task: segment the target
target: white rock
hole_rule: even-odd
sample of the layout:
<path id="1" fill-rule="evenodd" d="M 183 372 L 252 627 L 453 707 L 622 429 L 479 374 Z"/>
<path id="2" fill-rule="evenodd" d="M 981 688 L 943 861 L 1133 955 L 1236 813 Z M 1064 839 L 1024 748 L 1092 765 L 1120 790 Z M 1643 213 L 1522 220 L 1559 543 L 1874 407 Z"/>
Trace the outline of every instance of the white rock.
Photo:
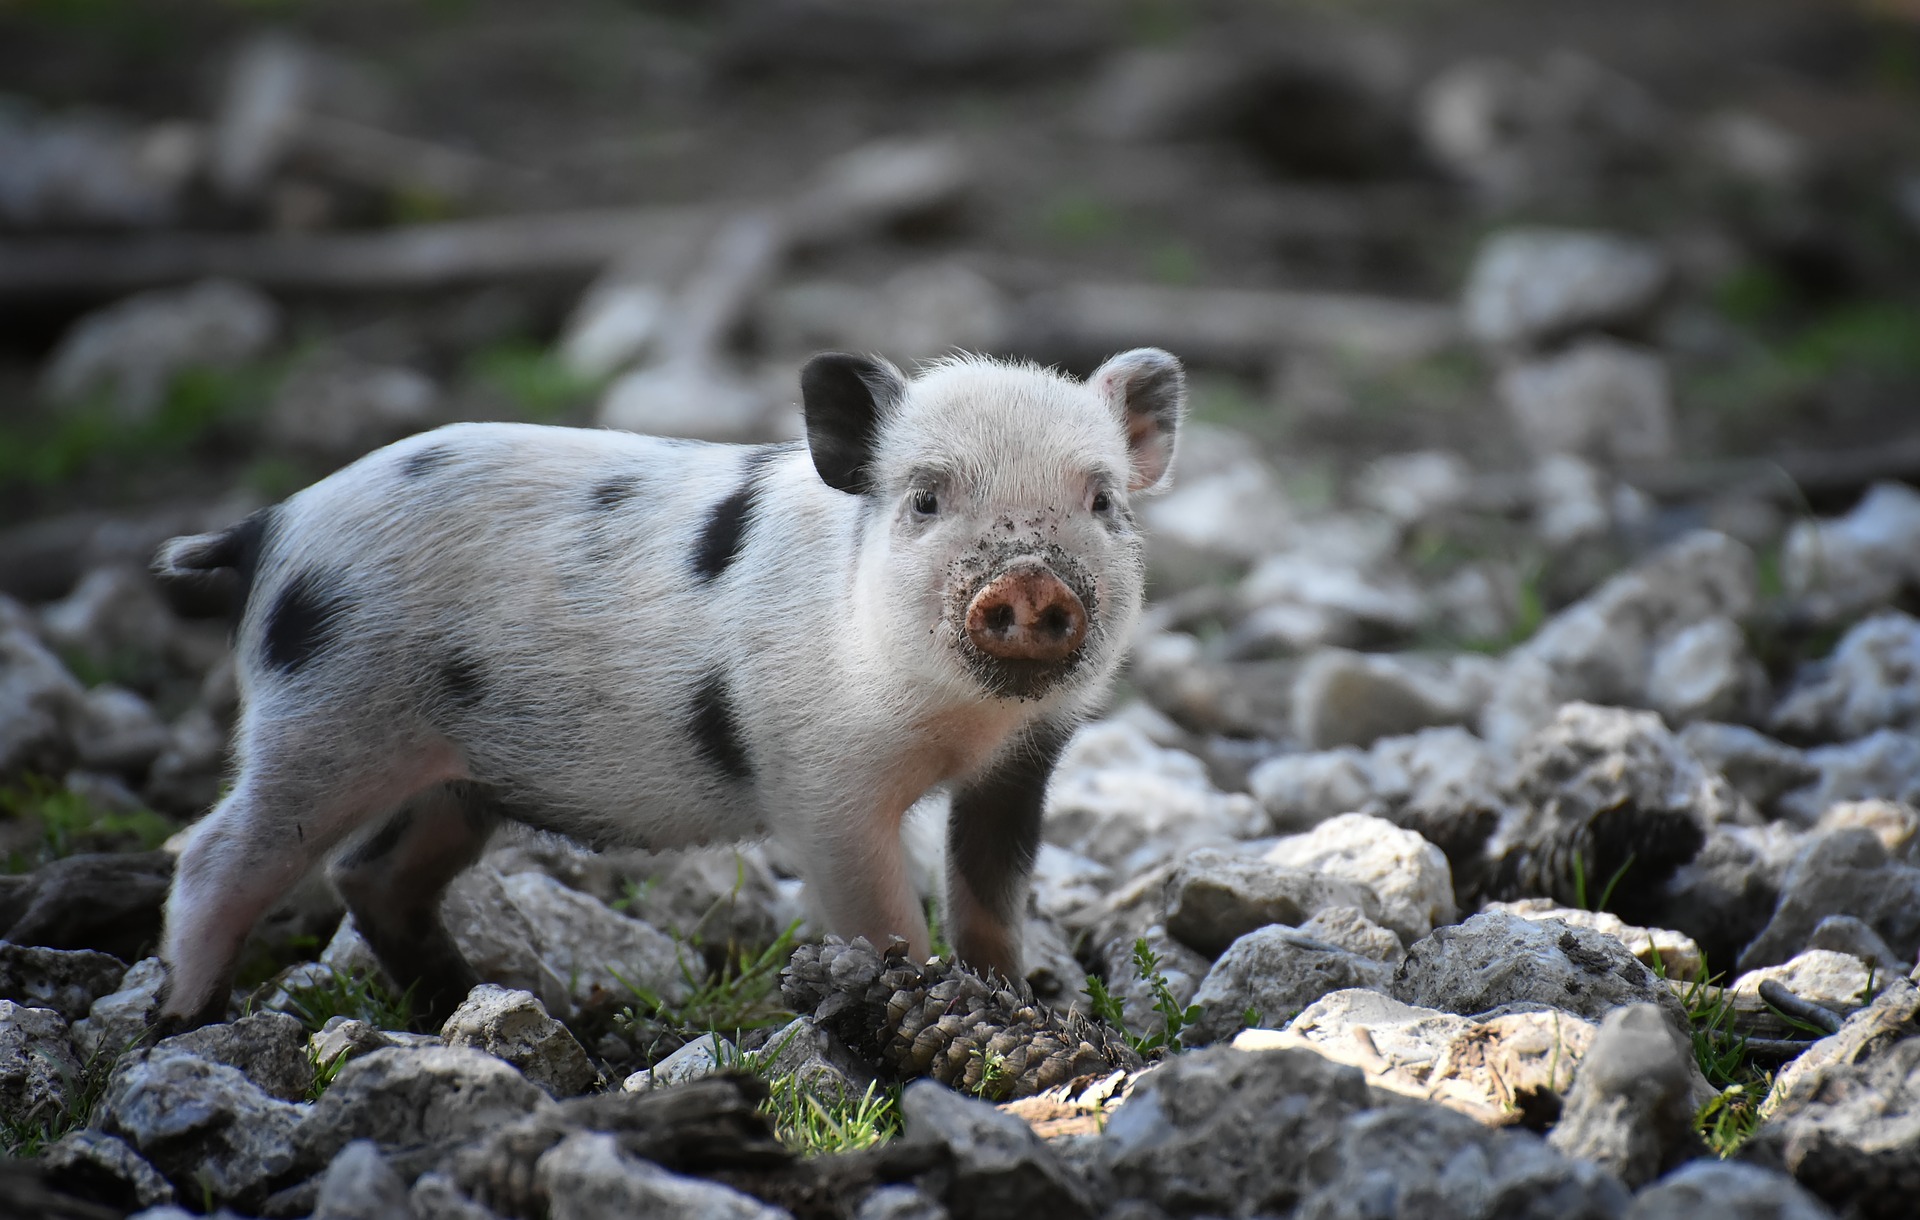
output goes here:
<path id="1" fill-rule="evenodd" d="M 1481 909 L 1486 912 L 1504 913 L 1535 921 L 1550 919 L 1600 932 L 1620 942 L 1644 964 L 1674 980 L 1689 981 L 1699 976 L 1706 963 L 1697 943 L 1685 934 L 1666 929 L 1637 927 L 1626 923 L 1610 912 L 1561 907 L 1548 898 L 1529 898 L 1516 901 L 1488 903 Z"/>
<path id="2" fill-rule="evenodd" d="M 583 1132 L 571 1135 L 540 1157 L 535 1168 L 536 1181 L 548 1199 L 550 1220 L 609 1220 L 617 1216 L 646 1217 L 662 1220 L 786 1220 L 789 1214 L 722 1185 L 672 1173 L 652 1163 L 624 1154 L 613 1134 Z"/>
<path id="3" fill-rule="evenodd" d="M 1632 320 L 1652 305 L 1666 283 L 1669 265 L 1658 249 L 1639 240 L 1608 233 L 1541 228 L 1508 230 L 1494 235 L 1481 247 L 1469 276 L 1463 303 L 1468 331 L 1479 342 L 1500 346 L 1527 345 L 1555 335 Z"/>
<path id="4" fill-rule="evenodd" d="M 1135 728 L 1107 723 L 1083 726 L 1068 745 L 1056 767 L 1049 790 L 1043 830 L 1046 838 L 1129 876 L 1202 844 L 1216 844 L 1255 837 L 1266 829 L 1266 820 L 1251 797 L 1220 792 L 1211 785 L 1203 762 L 1189 754 L 1156 746 Z"/>
<path id="5" fill-rule="evenodd" d="M 622 1087 L 625 1092 L 643 1092 L 676 1085 L 711 1074 L 740 1061 L 741 1054 L 732 1042 L 712 1033 L 689 1042 L 650 1067 L 630 1074 L 624 1081 Z"/>
<path id="6" fill-rule="evenodd" d="M 1814 822 L 1835 804 L 1873 799 L 1886 799 L 1920 806 L 1920 735 L 1883 729 L 1851 742 L 1807 750 L 1803 757 L 1819 777 L 1811 784 L 1783 795 L 1776 804 L 1785 814 L 1805 825 Z"/>
<path id="7" fill-rule="evenodd" d="M 1613 509 L 1606 476 L 1588 460 L 1573 454 L 1549 454 L 1538 461 L 1529 475 L 1535 508 L 1535 529 L 1543 541 L 1556 548 L 1567 547 L 1586 540 L 1603 537 L 1614 527 Z"/>
<path id="8" fill-rule="evenodd" d="M 253 288 L 227 280 L 205 280 L 187 287 L 144 292 L 82 317 L 64 335 L 51 357 L 42 381 L 42 391 L 54 401 L 73 402 L 97 391 L 110 391 L 122 414 L 130 419 L 146 416 L 159 406 L 174 375 L 191 367 L 231 368 L 263 353 L 281 326 L 279 312 L 273 302 Z"/>
<path id="9" fill-rule="evenodd" d="M 1186 478 L 1184 451 L 1180 479 L 1166 495 L 1148 502 L 1141 512 L 1155 543 L 1150 558 L 1157 571 L 1169 564 L 1157 551 L 1170 548 L 1189 553 L 1184 562 L 1172 566 L 1182 573 L 1191 572 L 1206 560 L 1251 563 L 1285 544 L 1293 528 L 1293 509 L 1268 465 L 1249 456 L 1226 468 Z"/>
<path id="10" fill-rule="evenodd" d="M 1396 966 L 1405 956 L 1404 944 L 1398 935 L 1369 917 L 1359 907 L 1347 906 L 1324 907 L 1297 928 L 1301 934 L 1339 947 L 1390 966 Z"/>
<path id="11" fill-rule="evenodd" d="M 1867 829 L 1879 839 L 1890 857 L 1910 863 L 1920 861 L 1920 809 L 1909 803 L 1879 799 L 1852 800 L 1829 805 L 1815 822 L 1812 829 L 1815 834 L 1827 834 L 1849 829 Z"/>
<path id="12" fill-rule="evenodd" d="M 1872 616 L 1849 629 L 1828 658 L 1812 665 L 1774 710 L 1770 724 L 1775 731 L 1803 737 L 1851 740 L 1883 728 L 1920 731 L 1920 621 L 1895 610 Z"/>
<path id="13" fill-rule="evenodd" d="M 1680 724 L 1698 720 L 1740 720 L 1765 701 L 1766 674 L 1748 648 L 1745 634 L 1737 623 L 1723 616 L 1715 616 L 1678 631 L 1657 648 L 1651 659 L 1646 691 L 1648 702 L 1672 723 Z"/>
<path id="14" fill-rule="evenodd" d="M 1380 962 L 1318 940 L 1294 928 L 1276 925 L 1255 930 L 1235 940 L 1214 964 L 1192 999 L 1203 1010 L 1190 1038 L 1196 1043 L 1217 1042 L 1242 1030 L 1251 1014 L 1256 1025 L 1290 1021 L 1296 1014 L 1330 992 L 1354 988 L 1385 991 L 1392 977 L 1392 969 Z"/>
<path id="15" fill-rule="evenodd" d="M 564 325 L 557 352 L 564 367 L 578 376 L 593 378 L 605 377 L 638 360 L 661 332 L 669 302 L 667 293 L 654 283 L 620 280 L 593 286 Z"/>
<path id="16" fill-rule="evenodd" d="M 11 775 L 26 771 L 61 773 L 72 760 L 75 736 L 85 716 L 85 690 L 58 659 L 33 633 L 22 626 L 0 627 L 0 774 Z"/>
<path id="17" fill-rule="evenodd" d="M 1360 502 L 1403 524 L 1417 523 L 1452 510 L 1464 502 L 1472 492 L 1473 474 L 1471 466 L 1457 454 L 1443 449 L 1382 456 L 1369 463 L 1359 474 L 1354 491 Z"/>
<path id="18" fill-rule="evenodd" d="M 1730 989 L 1737 994 L 1758 998 L 1760 984 L 1768 979 L 1778 983 L 1800 998 L 1827 1005 L 1865 1005 L 1896 976 L 1851 954 L 1824 949 L 1810 949 L 1799 953 L 1787 962 L 1746 972 L 1737 978 Z"/>
<path id="19" fill-rule="evenodd" d="M 1375 817 L 1350 812 L 1322 823 L 1309 833 L 1280 839 L 1262 858 L 1285 867 L 1308 870 L 1364 885 L 1378 897 L 1380 906 L 1371 916 L 1410 943 L 1427 935 L 1436 926 L 1452 923 L 1457 918 L 1449 863 L 1439 849 L 1419 835 Z"/>
<path id="20" fill-rule="evenodd" d="M 586 1091 L 598 1077 L 583 1049 L 567 1028 L 552 1018 L 532 993 L 483 983 L 473 990 L 443 1025 L 439 1035 L 448 1046 L 476 1048 L 514 1065 L 521 1073 L 555 1097 L 570 1097 Z"/>
<path id="21" fill-rule="evenodd" d="M 1260 763 L 1249 774 L 1249 788 L 1273 820 L 1274 828 L 1284 831 L 1309 828 L 1331 817 L 1366 806 L 1375 792 L 1367 755 L 1354 748 L 1327 751 L 1284 755 Z"/>
<path id="22" fill-rule="evenodd" d="M 152 762 L 173 742 L 170 732 L 147 701 L 131 691 L 111 684 L 103 684 L 87 690 L 78 741 L 78 760 L 83 767 L 134 777 L 142 776 Z"/>
<path id="23" fill-rule="evenodd" d="M 1537 456 L 1572 454 L 1610 462 L 1658 461 L 1673 457 L 1675 444 L 1671 384 L 1666 364 L 1659 354 L 1605 338 L 1589 338 L 1558 354 L 1516 365 L 1500 376 L 1499 394 L 1522 442 Z"/>
<path id="24" fill-rule="evenodd" d="M 1920 583 L 1920 491 L 1899 483 L 1876 483 L 1854 509 L 1842 518 L 1817 522 L 1798 521 L 1790 530 L 1782 547 L 1780 573 L 1786 590 L 1804 601 L 1806 611 L 1826 621 L 1840 621 L 1891 602 L 1902 587 Z"/>
<path id="25" fill-rule="evenodd" d="M 630 997 L 629 982 L 671 1002 L 684 998 L 690 988 L 680 964 L 680 950 L 666 935 L 540 873 L 521 873 L 504 878 L 506 893 L 531 926 L 540 957 L 547 967 L 568 980 L 574 1001 L 590 1007 L 614 997 Z"/>
<path id="26" fill-rule="evenodd" d="M 114 1059 L 136 1044 L 146 1032 L 149 1017 L 158 1005 L 160 989 L 166 978 L 165 966 L 158 957 L 149 957 L 134 964 L 123 977 L 117 990 L 94 1000 L 87 1017 L 73 1023 L 74 1044 L 84 1058 L 91 1059 L 101 1054 Z"/>
<path id="27" fill-rule="evenodd" d="M 1309 658 L 1294 683 L 1293 704 L 1295 736 L 1307 747 L 1319 750 L 1348 745 L 1366 747 L 1383 738 L 1407 735 L 1425 728 L 1464 723 L 1475 718 L 1495 682 L 1499 664 L 1488 658 L 1464 654 L 1444 662 L 1412 655 L 1358 653 L 1343 649 L 1322 649 Z"/>
<path id="28" fill-rule="evenodd" d="M 1405 575 L 1387 570 L 1373 571 L 1350 558 L 1297 548 L 1266 558 L 1248 574 L 1237 593 L 1248 614 L 1237 632 L 1243 650 L 1264 639 L 1297 650 L 1315 645 L 1351 643 L 1367 632 L 1406 635 L 1416 632 L 1430 611 L 1423 593 Z M 1288 623 L 1308 623 L 1308 630 L 1286 630 Z"/>
<path id="29" fill-rule="evenodd" d="M 1356 905 L 1371 918 L 1380 918 L 1380 899 L 1365 885 L 1301 868 L 1287 867 L 1252 855 L 1202 849 L 1187 854 L 1167 878 L 1164 887 L 1165 926 L 1171 935 L 1208 958 L 1217 956 L 1242 935 L 1275 923 L 1295 928 L 1325 908 Z"/>
<path id="30" fill-rule="evenodd" d="M 51 1009 L 26 1006 L 0 998 L 0 1112 L 13 1122 L 34 1125 L 55 1123 L 65 1116 L 82 1082 L 81 1066 L 70 1044 L 68 1022 Z"/>

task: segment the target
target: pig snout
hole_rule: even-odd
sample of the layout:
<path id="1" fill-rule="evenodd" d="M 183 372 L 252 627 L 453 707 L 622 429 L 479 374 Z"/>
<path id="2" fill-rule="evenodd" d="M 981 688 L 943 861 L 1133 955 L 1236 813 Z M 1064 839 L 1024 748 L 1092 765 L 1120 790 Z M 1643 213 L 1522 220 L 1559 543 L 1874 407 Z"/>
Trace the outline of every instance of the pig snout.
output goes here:
<path id="1" fill-rule="evenodd" d="M 983 653 L 998 660 L 1049 663 L 1065 662 L 1079 647 L 1087 635 L 1087 611 L 1074 591 L 1040 559 L 1018 560 L 976 592 L 967 608 L 965 624 L 969 640 Z"/>

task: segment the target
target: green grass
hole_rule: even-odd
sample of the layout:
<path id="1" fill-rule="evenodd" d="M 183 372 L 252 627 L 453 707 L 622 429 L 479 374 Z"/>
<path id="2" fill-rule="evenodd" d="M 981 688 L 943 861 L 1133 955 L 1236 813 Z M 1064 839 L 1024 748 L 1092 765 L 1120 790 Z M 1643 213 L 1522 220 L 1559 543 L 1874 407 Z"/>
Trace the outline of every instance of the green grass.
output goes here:
<path id="1" fill-rule="evenodd" d="M 902 1129 L 897 1089 L 883 1089 L 871 1083 L 860 1097 L 845 1097 L 808 1088 L 796 1074 L 769 1080 L 770 1095 L 761 1110 L 769 1117 L 781 1142 L 794 1152 L 807 1157 L 842 1153 L 870 1148 L 894 1138 Z"/>
<path id="2" fill-rule="evenodd" d="M 1181 1005 L 1172 993 L 1169 983 L 1160 969 L 1161 959 L 1151 949 L 1145 938 L 1138 938 L 1132 948 L 1132 965 L 1137 979 L 1147 984 L 1153 997 L 1152 1009 L 1160 1018 L 1160 1031 L 1144 1035 L 1134 1032 L 1126 1022 L 1123 1002 L 1108 990 L 1103 980 L 1089 975 L 1083 993 L 1088 997 L 1093 1014 L 1120 1032 L 1132 1049 L 1144 1057 L 1178 1053 L 1184 1049 L 1181 1034 L 1201 1018 L 1204 1009 L 1198 1005 Z"/>
<path id="3" fill-rule="evenodd" d="M 330 970 L 314 983 L 288 989 L 287 1012 L 301 1021 L 310 1032 L 318 1032 L 336 1015 L 364 1021 L 380 1030 L 410 1030 L 415 1016 L 412 988 L 397 994 L 375 975 Z"/>
<path id="4" fill-rule="evenodd" d="M 614 972 L 614 976 L 633 993 L 637 1003 L 623 1007 L 614 1018 L 615 1028 L 626 1034 L 639 1031 L 650 1025 L 681 1035 L 699 1036 L 718 1031 L 738 1032 L 784 1024 L 796 1015 L 785 1007 L 779 991 L 780 972 L 792 955 L 800 923 L 795 920 L 767 947 L 756 952 L 730 946 L 720 969 L 710 973 L 705 970 L 705 958 L 696 945 L 681 944 L 680 969 L 691 993 L 683 1000 L 674 1003 Z"/>
<path id="5" fill-rule="evenodd" d="M 195 449 L 211 435 L 259 415 L 287 367 L 283 360 L 231 369 L 193 368 L 176 374 L 159 406 L 147 417 L 127 419 L 104 393 L 61 407 L 21 413 L 0 425 L 0 489 L 14 486 L 49 487 L 104 465 L 129 466 L 180 456 Z"/>
<path id="6" fill-rule="evenodd" d="M 525 419 L 537 422 L 553 420 L 589 406 L 604 384 L 604 379 L 581 376 L 566 367 L 549 348 L 526 340 L 500 342 L 477 352 L 467 363 L 466 372 L 471 379 L 506 400 Z"/>
<path id="7" fill-rule="evenodd" d="M 76 1074 L 68 1065 L 37 1047 L 29 1047 L 29 1053 L 36 1054 L 55 1066 L 64 1083 L 67 1100 L 65 1107 L 53 1112 L 32 1112 L 12 1114 L 0 1119 L 0 1155 L 24 1159 L 35 1157 L 69 1133 L 91 1125 L 95 1111 L 104 1094 L 112 1073 L 125 1049 L 112 1053 L 102 1050 L 92 1055 Z"/>
<path id="8" fill-rule="evenodd" d="M 1589 903 L 1587 866 L 1584 853 L 1575 853 L 1572 859 L 1575 890 L 1575 904 L 1579 909 L 1591 911 L 1605 911 L 1618 885 L 1636 860 L 1632 852 L 1606 881 L 1595 902 Z"/>
<path id="9" fill-rule="evenodd" d="M 88 852 L 156 850 L 178 827 L 152 810 L 111 811 L 94 806 L 76 791 L 32 775 L 20 783 L 0 790 L 0 821 L 27 824 L 31 829 L 32 844 L 8 852 L 3 871 L 16 874 L 29 871 L 53 860 Z"/>
<path id="10" fill-rule="evenodd" d="M 1772 1088 L 1775 1076 L 1755 1065 L 1748 1052 L 1747 1039 L 1734 1031 L 1736 1012 L 1730 993 L 1717 988 L 1724 976 L 1711 974 L 1703 966 L 1699 976 L 1679 995 L 1691 1028 L 1693 1055 L 1706 1080 L 1719 1092 L 1696 1111 L 1693 1129 L 1721 1159 L 1734 1155 L 1759 1126 L 1761 1109 Z M 1655 973 L 1665 979 L 1664 965 L 1656 956 Z"/>

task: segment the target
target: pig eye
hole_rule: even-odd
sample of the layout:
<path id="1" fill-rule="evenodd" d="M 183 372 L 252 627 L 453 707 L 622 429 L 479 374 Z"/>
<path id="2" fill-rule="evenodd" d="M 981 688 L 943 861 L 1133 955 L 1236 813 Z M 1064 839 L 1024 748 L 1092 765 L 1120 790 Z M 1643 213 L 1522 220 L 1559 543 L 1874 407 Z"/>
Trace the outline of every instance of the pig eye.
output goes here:
<path id="1" fill-rule="evenodd" d="M 912 508 L 915 513 L 922 516 L 931 516 L 936 514 L 938 510 L 938 501 L 936 493 L 932 490 L 923 488 L 915 491 L 912 496 L 911 503 Z"/>
<path id="2" fill-rule="evenodd" d="M 1104 514 L 1110 512 L 1112 508 L 1112 503 L 1110 495 L 1106 490 L 1096 491 L 1090 503 L 1091 511 L 1097 514 Z"/>

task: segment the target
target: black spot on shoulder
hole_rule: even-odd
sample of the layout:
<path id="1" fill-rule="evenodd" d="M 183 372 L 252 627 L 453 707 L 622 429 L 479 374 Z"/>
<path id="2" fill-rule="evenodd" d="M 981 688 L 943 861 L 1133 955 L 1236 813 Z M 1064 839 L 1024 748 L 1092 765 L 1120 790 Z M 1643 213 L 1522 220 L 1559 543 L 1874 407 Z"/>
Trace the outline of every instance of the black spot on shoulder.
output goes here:
<path id="1" fill-rule="evenodd" d="M 464 649 L 454 648 L 442 663 L 440 670 L 440 679 L 447 703 L 453 707 L 463 709 L 475 707 L 482 702 L 486 694 L 486 675 L 480 662 Z"/>
<path id="2" fill-rule="evenodd" d="M 754 449 L 745 460 L 740 486 L 711 508 L 695 541 L 693 566 L 698 579 L 710 581 L 718 577 L 740 556 L 754 515 L 759 489 L 759 473 L 770 461 L 795 451 L 793 445 L 773 445 Z"/>
<path id="3" fill-rule="evenodd" d="M 287 673 L 296 672 L 331 644 L 343 616 L 351 609 L 352 599 L 319 571 L 309 569 L 296 574 L 281 588 L 266 618 L 262 644 L 264 659 L 271 666 Z"/>
<path id="4" fill-rule="evenodd" d="M 619 508 L 634 496 L 639 486 L 639 476 L 629 474 L 606 479 L 597 484 L 590 493 L 590 504 L 594 510 L 610 512 Z"/>
<path id="5" fill-rule="evenodd" d="M 689 727 L 697 750 L 703 759 L 730 779 L 743 780 L 752 777 L 752 766 L 724 676 L 717 671 L 704 679 L 694 693 Z"/>
<path id="6" fill-rule="evenodd" d="M 446 445 L 432 445 L 416 451 L 408 456 L 402 464 L 402 474 L 409 478 L 421 478 L 452 461 L 455 456 L 453 449 Z"/>

